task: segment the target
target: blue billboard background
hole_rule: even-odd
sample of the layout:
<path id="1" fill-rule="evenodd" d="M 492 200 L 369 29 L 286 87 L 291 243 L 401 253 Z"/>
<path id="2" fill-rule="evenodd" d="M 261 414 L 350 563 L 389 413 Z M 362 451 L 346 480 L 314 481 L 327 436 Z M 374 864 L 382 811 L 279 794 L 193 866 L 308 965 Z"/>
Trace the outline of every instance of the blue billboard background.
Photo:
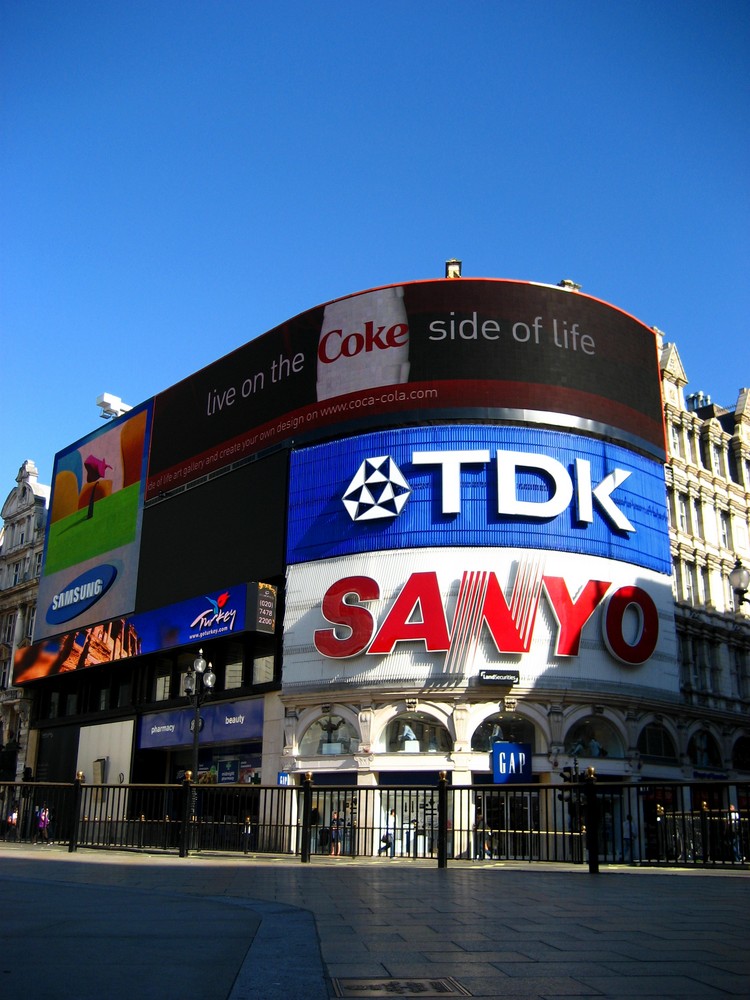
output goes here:
<path id="1" fill-rule="evenodd" d="M 289 564 L 362 552 L 443 546 L 498 547 L 545 549 L 616 559 L 667 574 L 671 573 L 665 480 L 662 464 L 610 442 L 568 433 L 524 427 L 476 425 L 447 425 L 378 432 L 302 449 L 292 454 L 287 557 Z M 516 451 L 555 458 L 573 478 L 576 458 L 589 462 L 593 488 L 617 467 L 631 475 L 611 493 L 611 499 L 635 528 L 632 533 L 616 529 L 594 500 L 592 522 L 577 520 L 575 494 L 569 507 L 557 516 L 543 519 L 499 514 L 495 458 L 497 451 Z M 354 521 L 342 501 L 355 475 L 365 459 L 390 455 L 411 491 L 398 515 L 386 519 Z M 461 471 L 460 513 L 443 514 L 441 502 L 441 468 L 411 462 L 414 451 L 489 450 L 489 464 L 466 464 Z M 538 502 L 547 498 L 550 489 L 537 472 L 517 470 L 517 499 Z"/>
<path id="2" fill-rule="evenodd" d="M 141 639 L 141 653 L 158 651 L 186 644 L 211 640 L 227 634 L 241 632 L 245 629 L 247 592 L 247 586 L 243 584 L 227 588 L 220 594 L 201 596 L 149 612 L 129 616 L 129 620 Z"/>
<path id="3" fill-rule="evenodd" d="M 204 724 L 200 734 L 201 745 L 216 743 L 258 741 L 262 740 L 263 718 L 263 699 L 255 699 L 217 704 L 204 704 L 199 711 Z M 139 722 L 138 745 L 141 749 L 162 749 L 193 745 L 193 734 L 190 728 L 195 714 L 192 708 L 183 709 L 145 715 Z"/>

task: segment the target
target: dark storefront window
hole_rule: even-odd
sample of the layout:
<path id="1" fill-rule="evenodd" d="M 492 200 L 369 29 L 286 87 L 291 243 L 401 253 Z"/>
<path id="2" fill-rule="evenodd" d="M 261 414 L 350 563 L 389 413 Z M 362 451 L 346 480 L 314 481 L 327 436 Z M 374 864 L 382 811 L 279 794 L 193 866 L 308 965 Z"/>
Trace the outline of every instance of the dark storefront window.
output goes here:
<path id="1" fill-rule="evenodd" d="M 699 767 L 721 767 L 721 757 L 717 743 L 713 736 L 708 732 L 701 730 L 692 736 L 688 745 L 688 756 L 693 765 Z"/>
<path id="2" fill-rule="evenodd" d="M 512 743 L 523 743 L 530 744 L 533 753 L 535 749 L 535 730 L 533 724 L 522 716 L 509 713 L 496 713 L 480 724 L 474 732 L 471 743 L 472 750 L 476 752 L 489 752 L 494 742 L 508 741 Z"/>
<path id="3" fill-rule="evenodd" d="M 642 731 L 638 740 L 637 748 L 642 758 L 656 762 L 674 764 L 678 762 L 677 752 L 673 740 L 662 724 L 654 722 L 647 725 Z"/>
<path id="4" fill-rule="evenodd" d="M 750 737 L 744 736 L 738 739 L 734 746 L 732 761 L 732 766 L 738 770 L 750 772 Z"/>
<path id="5" fill-rule="evenodd" d="M 224 685 L 225 690 L 230 690 L 243 687 L 243 675 L 244 659 L 242 646 L 238 643 L 228 643 L 225 648 Z"/>
<path id="6" fill-rule="evenodd" d="M 353 726 L 340 716 L 336 715 L 326 715 L 315 721 L 306 731 L 300 742 L 299 752 L 301 756 L 349 754 L 357 746 L 357 734 Z"/>
<path id="7" fill-rule="evenodd" d="M 253 674 L 252 683 L 255 685 L 269 683 L 273 681 L 274 677 L 274 657 L 271 653 L 264 655 L 258 655 L 253 658 Z"/>
<path id="8" fill-rule="evenodd" d="M 172 665 L 170 661 L 162 661 L 156 666 L 154 676 L 153 701 L 160 701 L 169 700 L 171 693 L 171 683 Z"/>
<path id="9" fill-rule="evenodd" d="M 386 747 L 388 752 L 422 753 L 435 752 L 447 753 L 452 750 L 453 742 L 447 728 L 434 718 L 422 712 L 414 712 L 399 716 L 390 722 L 387 728 Z"/>
<path id="10" fill-rule="evenodd" d="M 565 741 L 565 751 L 572 756 L 621 758 L 625 755 L 622 742 L 614 727 L 605 720 L 598 716 L 591 716 L 573 726 L 567 735 Z"/>

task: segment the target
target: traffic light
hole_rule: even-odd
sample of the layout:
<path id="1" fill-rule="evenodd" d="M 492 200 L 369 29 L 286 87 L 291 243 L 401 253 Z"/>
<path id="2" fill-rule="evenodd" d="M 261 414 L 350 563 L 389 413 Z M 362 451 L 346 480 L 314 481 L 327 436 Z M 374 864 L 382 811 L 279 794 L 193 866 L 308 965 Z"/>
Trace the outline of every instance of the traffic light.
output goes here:
<path id="1" fill-rule="evenodd" d="M 577 769 L 570 766 L 566 766 L 560 769 L 560 776 L 564 785 L 575 786 L 580 786 L 582 778 Z M 580 787 L 576 787 L 575 789 L 571 788 L 558 793 L 558 801 L 566 801 L 570 803 L 578 799 L 580 792 Z"/>

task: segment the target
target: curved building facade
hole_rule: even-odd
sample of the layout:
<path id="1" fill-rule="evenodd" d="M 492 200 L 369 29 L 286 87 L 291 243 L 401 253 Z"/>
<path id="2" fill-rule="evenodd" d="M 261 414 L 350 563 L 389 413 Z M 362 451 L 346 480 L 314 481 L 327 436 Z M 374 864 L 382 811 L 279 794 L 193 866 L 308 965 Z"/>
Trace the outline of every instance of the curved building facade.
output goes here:
<path id="1" fill-rule="evenodd" d="M 685 693 L 675 603 L 659 333 L 617 308 L 567 287 L 514 281 L 459 278 L 404 283 L 339 299 L 297 315 L 57 455 L 34 644 L 16 658 L 15 679 L 34 694 L 39 777 L 63 778 L 106 758 L 110 772 L 137 781 L 174 781 L 189 763 L 190 733 L 183 684 L 198 647 L 211 659 L 218 679 L 201 738 L 200 770 L 207 780 L 295 780 L 312 770 L 318 783 L 365 784 L 429 782 L 445 769 L 454 785 L 493 781 L 492 746 L 500 741 L 527 781 L 551 781 L 563 767 L 595 764 L 600 775 L 618 780 L 684 776 L 700 764 L 688 742 L 702 728 Z M 717 775 L 731 776 L 731 756 L 726 717 Z"/>

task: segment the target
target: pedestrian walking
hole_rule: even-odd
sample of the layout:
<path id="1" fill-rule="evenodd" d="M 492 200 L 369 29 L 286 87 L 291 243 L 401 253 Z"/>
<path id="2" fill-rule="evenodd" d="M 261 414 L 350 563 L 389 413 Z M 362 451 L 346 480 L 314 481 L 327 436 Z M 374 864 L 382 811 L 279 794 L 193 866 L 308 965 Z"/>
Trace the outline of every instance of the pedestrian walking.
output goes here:
<path id="1" fill-rule="evenodd" d="M 36 811 L 36 826 L 32 842 L 35 845 L 40 837 L 43 843 L 49 843 L 49 831 L 50 817 L 49 810 L 45 801 Z"/>
<path id="2" fill-rule="evenodd" d="M 381 839 L 381 846 L 378 851 L 378 856 L 389 853 L 392 858 L 395 854 L 395 835 L 397 819 L 395 809 L 391 809 L 387 822 L 386 830 Z"/>
<path id="3" fill-rule="evenodd" d="M 332 817 L 330 827 L 330 856 L 341 856 L 341 829 L 343 822 L 338 811 L 334 811 Z"/>

